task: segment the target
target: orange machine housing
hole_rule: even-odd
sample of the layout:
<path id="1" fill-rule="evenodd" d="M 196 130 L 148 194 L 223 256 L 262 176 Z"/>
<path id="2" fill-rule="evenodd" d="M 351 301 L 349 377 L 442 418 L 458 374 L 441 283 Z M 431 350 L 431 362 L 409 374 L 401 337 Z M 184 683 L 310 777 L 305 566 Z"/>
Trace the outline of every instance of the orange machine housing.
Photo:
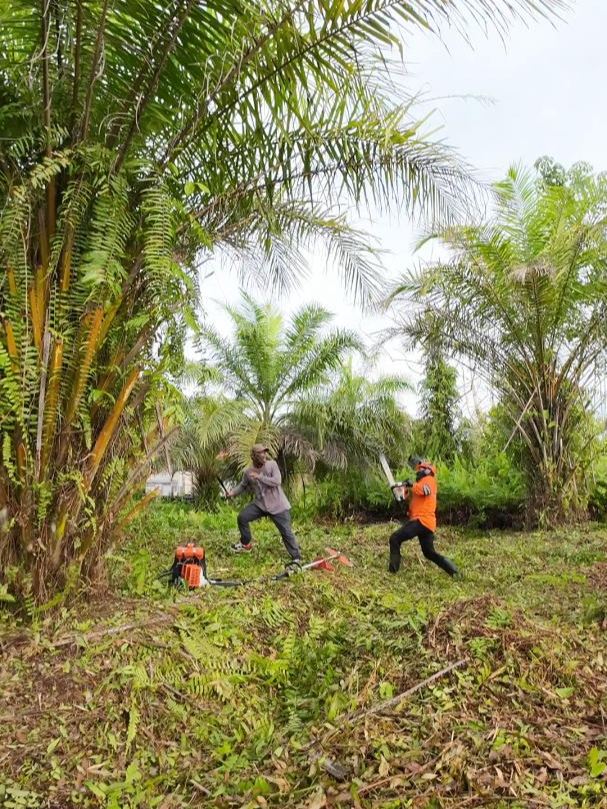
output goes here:
<path id="1" fill-rule="evenodd" d="M 191 589 L 200 587 L 206 585 L 206 566 L 205 551 L 202 546 L 196 546 L 192 543 L 182 546 L 178 546 L 175 551 L 174 569 L 176 577 L 183 579 L 187 586 Z"/>

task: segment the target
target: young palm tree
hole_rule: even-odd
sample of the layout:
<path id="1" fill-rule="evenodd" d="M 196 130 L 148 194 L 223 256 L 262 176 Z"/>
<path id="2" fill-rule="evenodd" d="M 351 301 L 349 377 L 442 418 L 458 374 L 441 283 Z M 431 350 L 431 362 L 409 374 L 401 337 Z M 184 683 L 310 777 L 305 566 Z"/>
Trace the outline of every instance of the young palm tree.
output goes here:
<path id="1" fill-rule="evenodd" d="M 365 374 L 356 374 L 353 370 L 352 361 L 341 364 L 335 377 L 326 385 L 307 394 L 296 403 L 291 416 L 292 429 L 302 434 L 315 449 L 319 459 L 324 466 L 343 470 L 354 465 L 359 469 L 376 468 L 380 452 L 388 455 L 395 466 L 401 465 L 404 460 L 405 444 L 410 432 L 410 421 L 399 404 L 398 396 L 403 392 L 412 390 L 411 385 L 401 377 L 383 376 L 371 381 Z"/>
<path id="2" fill-rule="evenodd" d="M 458 202 L 462 173 L 446 150 L 424 138 L 405 93 L 389 79 L 387 49 L 400 46 L 398 25 L 427 29 L 469 11 L 502 24 L 505 13 L 548 10 L 554 0 L 423 2 L 414 6 L 404 0 L 374 0 L 367 4 L 229 0 L 171 0 L 163 4 L 136 0 L 5 0 L 0 11 L 0 412 L 2 462 L 0 469 L 0 568 L 19 563 L 38 599 L 92 571 L 123 519 L 116 519 L 164 435 L 151 443 L 145 438 L 157 420 L 156 403 L 165 371 L 175 371 L 186 328 L 195 324 L 196 264 L 202 251 L 229 250 L 266 269 L 271 280 L 288 283 L 301 267 L 301 250 L 320 238 L 336 256 L 351 286 L 368 289 L 374 262 L 362 242 L 336 213 L 336 203 L 369 199 L 444 212 Z"/>
<path id="3" fill-rule="evenodd" d="M 452 355 L 470 364 L 499 395 L 511 421 L 511 437 L 518 436 L 523 446 L 529 490 L 529 512 L 550 522 L 579 514 L 585 504 L 581 487 L 589 442 L 587 413 L 594 384 L 604 374 L 607 337 L 607 269 L 607 177 L 576 172 L 568 184 L 556 186 L 547 184 L 528 171 L 513 167 L 504 181 L 496 185 L 497 205 L 494 216 L 481 225 L 445 229 L 437 235 L 451 253 L 452 259 L 409 274 L 392 294 L 395 308 L 404 297 L 409 307 L 411 298 L 419 304 L 419 315 L 405 319 L 403 330 L 416 345 L 438 334 Z"/>
<path id="4" fill-rule="evenodd" d="M 330 372 L 335 370 L 348 351 L 363 349 L 361 343 L 353 333 L 343 330 L 326 331 L 332 315 L 316 305 L 303 306 L 286 324 L 280 313 L 269 305 L 260 305 L 245 294 L 241 308 L 226 307 L 234 326 L 233 336 L 226 338 L 208 326 L 201 331 L 210 357 L 209 364 L 221 373 L 223 388 L 229 395 L 200 422 L 200 438 L 202 445 L 213 444 L 218 436 L 230 433 L 229 452 L 242 468 L 249 463 L 251 445 L 265 442 L 276 454 L 286 452 L 313 460 L 314 452 L 310 444 L 292 429 L 291 413 L 296 401 L 309 391 L 328 381 Z"/>
<path id="5" fill-rule="evenodd" d="M 240 403 L 230 402 L 220 397 L 204 395 L 193 397 L 185 403 L 185 417 L 170 449 L 170 458 L 174 467 L 192 472 L 194 479 L 194 496 L 200 505 L 211 505 L 216 503 L 221 490 L 219 480 L 236 470 L 224 451 L 235 424 L 240 418 Z M 235 418 L 229 419 L 230 404 Z"/>

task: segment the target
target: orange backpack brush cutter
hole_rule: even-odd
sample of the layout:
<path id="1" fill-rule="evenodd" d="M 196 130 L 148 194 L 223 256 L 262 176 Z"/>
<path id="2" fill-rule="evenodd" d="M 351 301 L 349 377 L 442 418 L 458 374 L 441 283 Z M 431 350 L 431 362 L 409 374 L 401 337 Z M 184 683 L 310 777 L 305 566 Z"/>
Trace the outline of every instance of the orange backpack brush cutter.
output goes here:
<path id="1" fill-rule="evenodd" d="M 335 569 L 330 562 L 336 562 L 352 568 L 354 564 L 344 555 L 333 549 L 326 547 L 324 556 L 305 564 L 295 561 L 287 563 L 284 570 L 277 574 L 261 577 L 256 579 L 230 580 L 208 578 L 205 552 L 203 547 L 190 543 L 176 548 L 173 566 L 160 574 L 159 579 L 167 579 L 169 584 L 193 589 L 209 585 L 228 587 L 241 586 L 252 583 L 260 583 L 284 579 L 296 573 L 306 570 L 323 570 L 331 572 Z"/>
<path id="2" fill-rule="evenodd" d="M 172 567 L 160 576 L 170 577 L 171 583 L 175 585 L 181 584 L 186 586 L 190 589 L 204 586 L 208 584 L 205 551 L 202 546 L 195 546 L 192 542 L 184 546 L 178 546 L 175 551 L 174 561 Z"/>

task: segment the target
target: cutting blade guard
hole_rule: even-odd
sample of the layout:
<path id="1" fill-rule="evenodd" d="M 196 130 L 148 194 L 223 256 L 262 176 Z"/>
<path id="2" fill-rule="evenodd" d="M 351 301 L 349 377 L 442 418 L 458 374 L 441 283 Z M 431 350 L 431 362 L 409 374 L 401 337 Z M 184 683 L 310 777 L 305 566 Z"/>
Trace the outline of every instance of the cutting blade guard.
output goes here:
<path id="1" fill-rule="evenodd" d="M 352 561 L 348 557 L 333 549 L 326 547 L 325 552 L 328 556 L 331 562 L 334 561 L 349 567 L 353 567 L 354 565 Z"/>

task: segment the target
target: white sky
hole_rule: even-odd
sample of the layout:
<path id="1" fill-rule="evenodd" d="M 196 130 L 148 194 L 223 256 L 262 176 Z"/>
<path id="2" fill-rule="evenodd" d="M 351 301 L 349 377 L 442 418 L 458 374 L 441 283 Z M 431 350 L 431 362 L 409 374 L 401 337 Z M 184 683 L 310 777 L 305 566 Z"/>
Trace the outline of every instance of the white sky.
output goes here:
<path id="1" fill-rule="evenodd" d="M 422 91 L 437 100 L 434 122 L 443 126 L 441 136 L 477 169 L 482 180 L 499 179 L 511 163 L 520 161 L 531 166 L 538 156 L 550 155 L 566 167 L 583 159 L 599 170 L 607 169 L 606 139 L 607 111 L 603 100 L 607 81 L 607 0 L 572 0 L 570 10 L 564 13 L 562 21 L 542 21 L 512 26 L 505 44 L 494 31 L 488 35 L 471 27 L 468 31 L 472 46 L 454 31 L 443 31 L 443 42 L 432 36 L 417 33 L 405 43 L 405 56 L 412 92 Z M 275 301 L 286 314 L 306 302 L 318 302 L 335 313 L 335 324 L 362 332 L 372 342 L 377 332 L 390 323 L 387 317 L 367 316 L 349 299 L 337 275 L 327 272 L 319 261 L 312 261 L 311 273 L 296 293 Z M 387 279 L 396 276 L 412 262 L 412 246 L 417 235 L 405 217 L 382 216 L 367 225 L 387 253 L 383 259 Z M 205 312 L 210 321 L 222 330 L 229 326 L 220 304 L 237 301 L 238 281 L 230 271 L 215 263 L 213 275 L 202 283 Z M 384 348 L 377 366 L 379 372 L 403 374 L 414 383 L 420 378 L 415 355 L 406 356 L 396 344 Z M 473 392 L 465 397 L 466 409 L 487 404 L 487 397 Z M 464 96 L 492 98 L 490 105 L 476 100 L 445 97 Z M 416 401 L 412 395 L 404 403 L 414 413 Z M 462 379 L 463 390 L 470 390 L 470 379 Z M 202 272 L 211 270 L 207 263 Z"/>

